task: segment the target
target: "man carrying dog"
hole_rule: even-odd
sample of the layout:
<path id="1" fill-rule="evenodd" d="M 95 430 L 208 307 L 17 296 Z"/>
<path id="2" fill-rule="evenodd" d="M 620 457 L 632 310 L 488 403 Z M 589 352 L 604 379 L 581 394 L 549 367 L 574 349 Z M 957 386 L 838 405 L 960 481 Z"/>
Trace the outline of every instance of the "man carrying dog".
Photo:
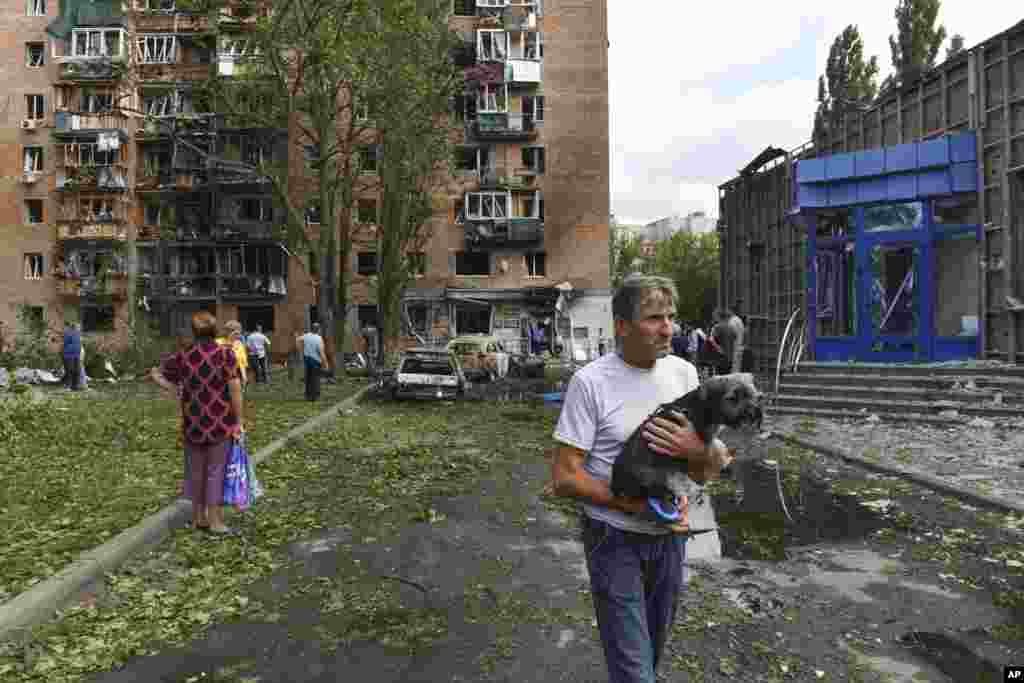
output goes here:
<path id="1" fill-rule="evenodd" d="M 613 465 L 627 439 L 656 408 L 689 392 L 699 384 L 696 370 L 689 362 L 670 354 L 676 296 L 674 284 L 667 277 L 629 276 L 613 298 L 612 308 L 619 351 L 591 362 L 573 375 L 554 434 L 557 446 L 551 481 L 556 494 L 584 501 L 583 536 L 593 600 L 611 683 L 652 683 L 675 617 L 677 600 L 683 586 L 683 567 L 687 526 L 685 513 L 674 525 L 663 526 L 642 518 L 647 500 L 612 496 L 609 485 Z M 713 477 L 729 459 L 722 444 L 705 445 L 680 414 L 677 421 L 658 418 L 648 423 L 643 433 L 653 451 L 663 456 L 686 459 Z"/>

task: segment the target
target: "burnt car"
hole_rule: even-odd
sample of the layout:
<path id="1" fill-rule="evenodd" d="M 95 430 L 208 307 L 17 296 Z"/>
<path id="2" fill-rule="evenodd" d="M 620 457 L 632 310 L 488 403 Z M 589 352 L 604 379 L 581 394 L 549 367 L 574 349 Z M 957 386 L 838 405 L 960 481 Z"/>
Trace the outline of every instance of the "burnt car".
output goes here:
<path id="1" fill-rule="evenodd" d="M 467 381 L 457 357 L 445 349 L 414 348 L 403 353 L 396 369 L 389 382 L 392 396 L 397 399 L 406 398 L 453 398 L 461 395 L 465 392 Z"/>

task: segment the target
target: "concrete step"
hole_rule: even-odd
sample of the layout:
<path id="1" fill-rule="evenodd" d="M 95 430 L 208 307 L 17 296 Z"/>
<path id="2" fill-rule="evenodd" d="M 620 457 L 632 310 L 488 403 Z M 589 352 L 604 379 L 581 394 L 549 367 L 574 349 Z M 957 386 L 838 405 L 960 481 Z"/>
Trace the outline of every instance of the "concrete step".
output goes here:
<path id="1" fill-rule="evenodd" d="M 803 385 L 816 385 L 832 387 L 851 386 L 879 386 L 879 384 L 892 388 L 909 388 L 943 390 L 951 390 L 958 382 L 962 386 L 969 380 L 978 388 L 1000 390 L 1007 394 L 1014 393 L 1024 394 L 1024 378 L 1010 377 L 995 375 L 953 376 L 935 376 L 894 374 L 888 375 L 860 373 L 856 374 L 816 373 L 790 373 L 781 376 L 780 384 L 797 383 Z"/>
<path id="2" fill-rule="evenodd" d="M 870 400 L 876 398 L 885 400 L 929 403 L 940 402 L 944 404 L 943 409 L 951 407 L 948 402 L 958 405 L 993 405 L 993 397 L 997 394 L 1001 395 L 1002 404 L 1008 407 L 1024 407 L 1024 392 L 992 388 L 976 391 L 953 390 L 936 388 L 918 388 L 912 385 L 894 386 L 888 382 L 827 385 L 804 381 L 802 377 L 798 382 L 795 378 L 780 384 L 779 392 L 781 396 L 794 395 L 810 395 L 828 398 L 837 396 Z"/>
<path id="3" fill-rule="evenodd" d="M 791 394 L 782 393 L 775 398 L 774 407 L 813 409 L 825 409 L 847 411 L 860 414 L 863 408 L 869 414 L 897 413 L 906 414 L 938 415 L 941 411 L 953 409 L 957 410 L 961 416 L 997 418 L 1024 418 L 1024 407 L 963 405 L 953 406 L 920 401 L 890 400 L 875 397 L 862 399 L 837 395 L 827 396 L 823 395 Z"/>
<path id="4" fill-rule="evenodd" d="M 854 374 L 936 376 L 997 376 L 1007 378 L 1024 379 L 1024 366 L 986 362 L 970 363 L 901 364 L 825 362 L 807 361 L 799 363 L 798 370 L 800 374 L 840 374 L 847 375 Z"/>
<path id="5" fill-rule="evenodd" d="M 852 420 L 864 420 L 869 413 L 854 412 L 849 410 L 821 409 L 783 406 L 773 406 L 768 410 L 768 414 L 803 416 L 839 420 L 847 419 Z M 948 427 L 952 425 L 958 425 L 965 421 L 961 418 L 960 420 L 930 416 L 913 416 L 897 413 L 879 413 L 879 418 L 886 422 L 911 422 L 942 427 Z"/>

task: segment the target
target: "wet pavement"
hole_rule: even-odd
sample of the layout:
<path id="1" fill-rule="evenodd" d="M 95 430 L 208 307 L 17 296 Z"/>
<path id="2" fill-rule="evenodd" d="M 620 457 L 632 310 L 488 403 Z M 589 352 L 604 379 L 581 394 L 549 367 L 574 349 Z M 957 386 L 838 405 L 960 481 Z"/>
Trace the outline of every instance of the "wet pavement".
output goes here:
<path id="1" fill-rule="evenodd" d="M 714 543 L 692 544 L 690 584 L 671 640 L 664 681 L 989 681 L 994 668 L 1024 660 L 1024 519 L 979 510 L 897 479 L 876 475 L 761 436 L 726 432 L 722 439 L 739 450 L 732 477 L 708 487 L 721 530 L 721 558 Z M 497 461 L 468 492 L 433 498 L 423 519 L 377 535 L 360 519 L 338 519 L 279 550 L 280 569 L 246 589 L 241 599 L 253 607 L 239 619 L 212 624 L 203 636 L 179 648 L 165 648 L 89 679 L 98 683 L 216 681 L 238 683 L 343 681 L 606 681 L 603 660 L 589 602 L 588 581 L 573 506 L 542 495 L 550 470 L 542 446 L 548 435 L 539 433 L 518 455 Z M 514 405 L 521 393 L 530 409 L 494 412 L 512 439 L 522 438 L 544 410 L 534 388 L 490 386 L 489 399 Z M 450 446 L 466 452 L 493 448 L 487 437 L 466 436 Z M 346 476 L 345 456 L 323 459 L 321 477 Z M 418 405 L 427 414 L 458 407 L 450 402 Z M 384 401 L 367 403 L 362 410 L 388 413 L 393 406 Z"/>

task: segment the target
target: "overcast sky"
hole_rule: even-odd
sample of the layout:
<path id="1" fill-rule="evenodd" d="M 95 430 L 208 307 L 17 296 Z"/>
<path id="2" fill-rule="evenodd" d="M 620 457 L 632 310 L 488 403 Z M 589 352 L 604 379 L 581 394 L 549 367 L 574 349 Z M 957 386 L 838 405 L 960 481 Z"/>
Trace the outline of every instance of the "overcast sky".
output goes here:
<path id="1" fill-rule="evenodd" d="M 718 2 L 692 2 L 676 0 L 607 0 L 609 6 L 612 211 L 623 224 L 643 224 L 671 214 L 702 210 L 717 216 L 717 186 L 734 175 L 768 145 L 791 149 L 809 140 L 817 96 L 817 77 L 822 72 L 832 40 L 846 25 L 856 23 L 865 39 L 867 55 L 878 55 L 881 71 L 879 82 L 891 71 L 888 36 L 895 31 L 894 0 L 805 0 Z M 962 33 L 969 48 L 1024 19 L 1024 6 L 1016 0 L 944 0 L 939 19 L 949 34 Z"/>

